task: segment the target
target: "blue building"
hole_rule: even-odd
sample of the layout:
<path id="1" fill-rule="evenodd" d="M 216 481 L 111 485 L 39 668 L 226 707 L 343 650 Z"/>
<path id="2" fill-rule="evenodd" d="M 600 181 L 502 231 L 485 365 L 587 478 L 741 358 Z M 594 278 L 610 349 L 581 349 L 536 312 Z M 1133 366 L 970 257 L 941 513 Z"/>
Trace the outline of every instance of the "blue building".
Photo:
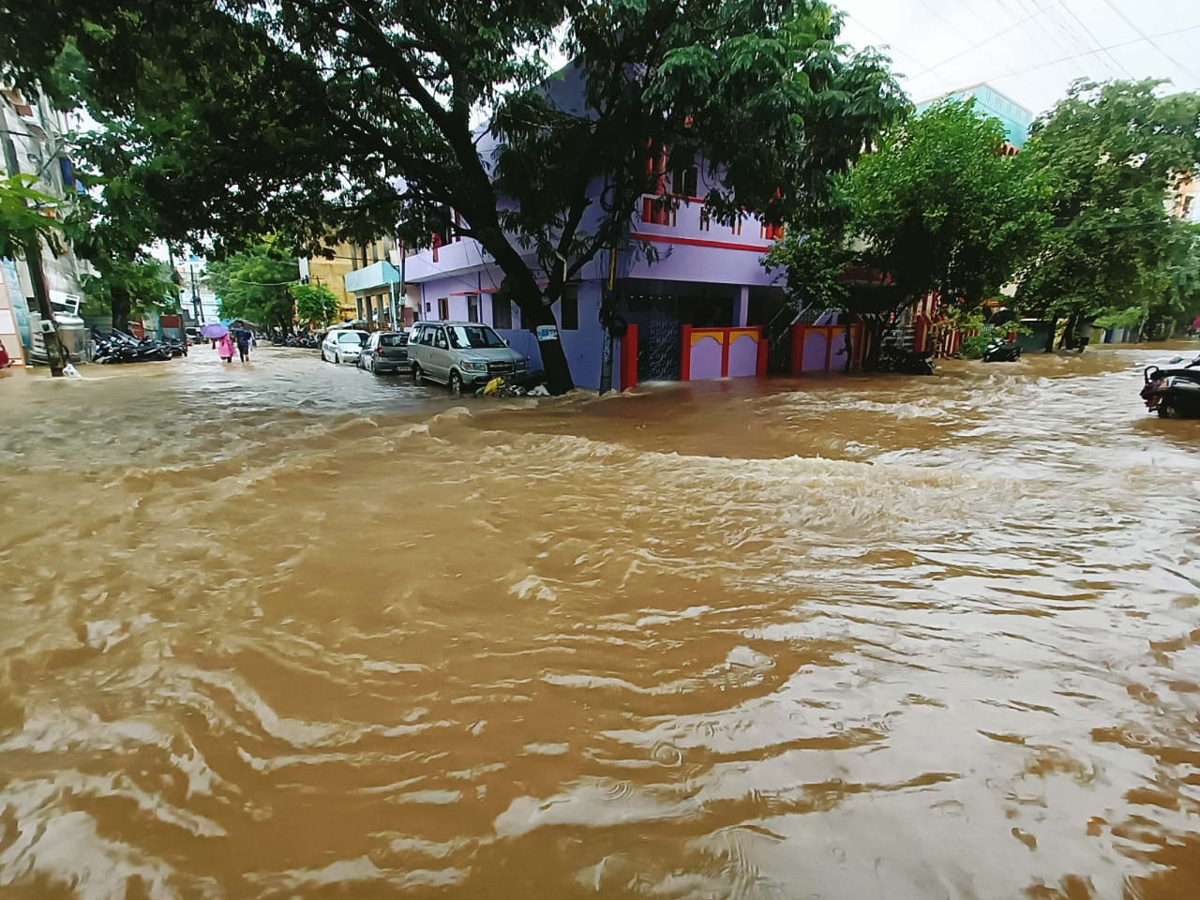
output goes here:
<path id="1" fill-rule="evenodd" d="M 986 84 L 979 84 L 948 93 L 917 104 L 918 113 L 922 112 L 937 101 L 950 97 L 962 100 L 973 98 L 975 102 L 975 109 L 985 115 L 999 119 L 1005 128 L 1007 142 L 1019 150 L 1024 147 L 1034 117 L 1032 113 Z"/>

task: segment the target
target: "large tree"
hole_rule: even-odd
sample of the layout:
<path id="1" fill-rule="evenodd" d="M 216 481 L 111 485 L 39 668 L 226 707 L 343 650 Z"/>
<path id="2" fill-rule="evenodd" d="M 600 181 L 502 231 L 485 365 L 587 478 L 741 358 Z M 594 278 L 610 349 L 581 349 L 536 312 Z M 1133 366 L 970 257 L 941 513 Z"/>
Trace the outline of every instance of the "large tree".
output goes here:
<path id="1" fill-rule="evenodd" d="M 396 0 L 300 0 L 296 2 L 183 0 L 6 0 L 0 52 L 8 74 L 27 84 L 51 68 L 65 41 L 73 40 L 89 67 L 79 75 L 94 114 L 132 157 L 166 238 L 215 240 L 217 251 L 268 231 L 291 235 L 314 251 L 331 240 L 362 239 L 396 229 L 413 245 L 448 229 L 478 240 L 503 275 L 501 289 L 519 304 L 526 327 L 555 324 L 550 306 L 600 249 L 622 242 L 653 161 L 666 149 L 678 158 L 700 153 L 725 185 L 709 197 L 720 218 L 748 209 L 780 223 L 800 201 L 820 197 L 829 174 L 844 169 L 905 104 L 882 58 L 870 53 L 850 54 L 837 42 L 842 19 L 819 0 L 505 0 L 463 0 L 442 4 Z M 540 346 L 552 390 L 573 385 L 560 343 L 550 340 Z M 561 51 L 575 61 L 549 83 L 543 55 Z"/>
<path id="2" fill-rule="evenodd" d="M 1200 95 L 1188 93 L 1161 95 L 1158 80 L 1075 83 L 1051 112 L 1037 121 L 1025 153 L 1051 184 L 1053 224 L 1050 238 L 1023 279 L 1017 299 L 1027 309 L 1055 319 L 1066 316 L 1070 321 L 1065 337 L 1073 336 L 1076 325 L 1107 312 L 1111 315 L 1141 309 L 1146 319 L 1159 302 L 1169 302 L 1171 275 L 1182 290 L 1181 277 L 1195 246 L 1173 223 L 1164 203 L 1168 191 L 1180 176 L 1200 168 Z"/>
<path id="3" fill-rule="evenodd" d="M 285 247 L 274 241 L 263 241 L 244 251 L 231 254 L 222 260 L 208 262 L 205 282 L 218 296 L 220 315 L 224 318 L 241 318 L 257 324 L 286 331 L 291 331 L 295 307 L 291 289 L 299 277 L 298 261 Z"/>
<path id="4" fill-rule="evenodd" d="M 935 291 L 946 302 L 971 307 L 992 296 L 1016 275 L 1040 243 L 1046 225 L 1044 185 L 1025 158 L 1001 153 L 1004 139 L 1003 124 L 976 111 L 972 101 L 945 100 L 886 133 L 875 152 L 865 155 L 851 172 L 848 192 L 853 200 L 853 230 L 865 243 L 863 259 L 888 273 L 902 294 L 910 299 Z"/>

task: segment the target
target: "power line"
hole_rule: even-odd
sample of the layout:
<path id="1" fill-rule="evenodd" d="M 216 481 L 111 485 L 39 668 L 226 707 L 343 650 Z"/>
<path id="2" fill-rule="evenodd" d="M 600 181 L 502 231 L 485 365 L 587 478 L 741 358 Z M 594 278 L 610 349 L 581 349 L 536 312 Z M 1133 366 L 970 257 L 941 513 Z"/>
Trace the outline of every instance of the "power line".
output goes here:
<path id="1" fill-rule="evenodd" d="M 934 71 L 946 65 L 980 49 L 988 44 L 1041 15 L 1054 6 L 1060 4 L 1066 0 L 1058 0 L 1050 7 L 1037 9 L 1023 18 L 1013 23 L 1009 27 L 997 32 L 957 53 L 925 68 L 911 77 L 915 78 Z"/>
<path id="2" fill-rule="evenodd" d="M 993 76 L 982 80 L 988 82 L 1001 80 L 1024 74 L 1064 62 L 1088 56 L 1093 56 L 1101 50 L 1110 50 L 1145 42 L 1155 39 L 1200 30 L 1200 24 L 1144 36 L 1099 48 L 1083 53 L 1069 55 L 1028 67 Z"/>
<path id="3" fill-rule="evenodd" d="M 1104 0 L 1107 6 L 1141 37 L 1148 41 L 1162 56 L 1193 79 L 1200 80 L 1196 74 L 1183 64 L 1166 52 L 1151 36 L 1147 36 L 1138 24 L 1117 7 L 1113 0 Z"/>
<path id="4" fill-rule="evenodd" d="M 1063 10 L 1073 19 L 1096 44 L 1101 43 L 1085 22 L 1082 21 L 1065 1 L 1062 5 Z M 1125 74 L 1127 78 L 1134 79 L 1132 73 L 1109 52 L 1105 55 Z"/>

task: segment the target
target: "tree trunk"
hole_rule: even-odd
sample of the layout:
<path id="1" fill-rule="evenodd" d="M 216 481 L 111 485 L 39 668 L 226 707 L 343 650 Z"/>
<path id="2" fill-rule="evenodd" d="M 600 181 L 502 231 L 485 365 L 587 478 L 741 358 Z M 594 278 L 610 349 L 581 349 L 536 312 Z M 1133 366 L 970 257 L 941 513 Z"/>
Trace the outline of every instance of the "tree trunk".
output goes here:
<path id="1" fill-rule="evenodd" d="M 122 287 L 114 286 L 111 293 L 111 305 L 112 325 L 113 329 L 125 333 L 129 333 L 129 320 L 131 309 L 131 297 L 128 291 Z"/>
<path id="2" fill-rule="evenodd" d="M 536 335 L 538 326 L 554 326 L 554 335 L 552 339 L 537 340 L 547 381 L 547 388 L 552 395 L 562 395 L 575 388 L 574 383 L 558 330 L 558 326 L 551 308 L 543 304 L 542 299 L 539 295 L 531 301 L 522 300 L 520 304 L 522 322 L 525 327 Z"/>
<path id="3" fill-rule="evenodd" d="M 1054 346 L 1058 321 L 1057 317 L 1052 317 L 1047 320 L 1049 324 L 1048 333 L 1044 346 L 1044 352 L 1048 353 L 1054 351 Z"/>
<path id="4" fill-rule="evenodd" d="M 1063 338 L 1061 344 L 1062 348 L 1067 350 L 1074 349 L 1076 340 L 1076 332 L 1078 328 L 1079 316 L 1076 314 L 1070 316 L 1065 327 Z"/>

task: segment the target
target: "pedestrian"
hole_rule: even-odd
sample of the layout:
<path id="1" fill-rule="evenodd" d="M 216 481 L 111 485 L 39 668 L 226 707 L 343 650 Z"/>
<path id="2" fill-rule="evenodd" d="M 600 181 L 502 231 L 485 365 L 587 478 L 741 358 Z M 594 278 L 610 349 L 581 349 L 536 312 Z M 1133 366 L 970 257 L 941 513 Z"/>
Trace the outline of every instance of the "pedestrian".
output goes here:
<path id="1" fill-rule="evenodd" d="M 228 333 L 227 333 L 218 340 L 217 345 L 218 352 L 223 361 L 227 363 L 231 363 L 233 357 L 234 345 Z"/>
<path id="2" fill-rule="evenodd" d="M 238 328 L 234 333 L 241 362 L 246 363 L 249 358 L 250 345 L 252 337 L 252 333 L 248 330 L 243 328 Z"/>

